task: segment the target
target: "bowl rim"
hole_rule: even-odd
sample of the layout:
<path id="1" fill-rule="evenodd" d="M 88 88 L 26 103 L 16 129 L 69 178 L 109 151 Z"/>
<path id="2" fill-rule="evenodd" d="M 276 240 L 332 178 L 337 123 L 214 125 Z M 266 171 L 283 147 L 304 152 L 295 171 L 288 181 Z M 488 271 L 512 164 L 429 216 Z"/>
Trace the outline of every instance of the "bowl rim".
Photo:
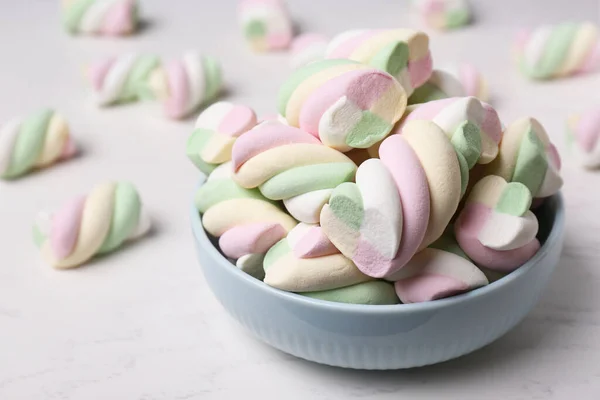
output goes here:
<path id="1" fill-rule="evenodd" d="M 561 191 L 551 197 L 556 201 L 556 215 L 551 229 L 545 242 L 534 256 L 521 267 L 498 280 L 487 285 L 462 294 L 446 298 L 425 302 L 407 304 L 403 303 L 391 305 L 374 305 L 341 303 L 307 297 L 293 292 L 288 292 L 272 287 L 240 270 L 225 257 L 219 251 L 209 239 L 207 234 L 202 225 L 200 215 L 192 199 L 191 212 L 192 228 L 195 239 L 200 245 L 202 249 L 218 262 L 221 267 L 235 279 L 240 279 L 245 283 L 285 301 L 294 302 L 300 305 L 325 309 L 332 311 L 375 315 L 380 314 L 410 313 L 428 311 L 433 311 L 469 302 L 476 298 L 489 295 L 500 290 L 505 286 L 519 279 L 535 266 L 548 252 L 550 248 L 556 245 L 564 228 L 565 218 L 564 200 Z M 204 180 L 202 178 L 197 188 L 203 184 Z"/>

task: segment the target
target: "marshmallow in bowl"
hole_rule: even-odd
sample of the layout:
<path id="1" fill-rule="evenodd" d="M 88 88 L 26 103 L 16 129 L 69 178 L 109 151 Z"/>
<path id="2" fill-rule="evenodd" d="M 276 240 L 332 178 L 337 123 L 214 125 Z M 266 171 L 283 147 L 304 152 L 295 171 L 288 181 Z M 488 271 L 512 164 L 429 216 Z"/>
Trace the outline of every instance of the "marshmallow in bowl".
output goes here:
<path id="1" fill-rule="evenodd" d="M 71 34 L 81 34 L 107 36 L 120 36 L 132 34 L 136 29 L 138 24 L 138 4 L 137 0 L 62 0 L 62 6 L 63 22 L 67 30 Z"/>
<path id="2" fill-rule="evenodd" d="M 337 289 L 367 281 L 372 279 L 359 271 L 351 260 L 342 255 L 323 233 L 318 225 L 309 225 L 300 223 L 283 239 L 276 244 L 269 250 L 264 259 L 265 283 L 279 289 L 294 292 L 316 292 Z"/>
<path id="3" fill-rule="evenodd" d="M 188 139 L 186 147 L 186 154 L 195 166 L 207 175 L 219 165 L 231 160 L 231 154 L 233 145 L 239 136 L 253 128 L 257 123 L 256 113 L 250 108 L 246 106 L 223 101 L 211 105 L 201 113 L 196 122 L 194 131 Z"/>
<path id="4" fill-rule="evenodd" d="M 440 237 L 457 209 L 461 194 L 461 173 L 455 150 L 443 131 L 431 121 L 414 120 L 405 125 L 402 135 L 393 135 L 384 140 L 380 148 L 380 159 L 367 160 L 360 165 L 356 174 L 356 182 L 345 183 L 335 188 L 328 203 L 321 210 L 320 222 L 326 235 L 345 256 L 353 260 L 361 271 L 372 277 L 385 277 L 401 269 L 418 250 L 425 248 Z"/>
<path id="5" fill-rule="evenodd" d="M 84 196 L 80 196 L 67 203 L 58 211 L 54 213 L 43 212 L 39 214 L 34 227 L 34 239 L 41 251 L 43 259 L 54 268 L 61 269 L 68 269 L 77 267 L 87 262 L 93 257 L 111 253 L 127 242 L 135 240 L 146 234 L 151 226 L 150 220 L 144 209 L 139 195 L 135 187 L 127 182 L 107 182 L 96 186 L 90 193 Z"/>
<path id="6" fill-rule="evenodd" d="M 119 56 L 93 63 L 86 70 L 88 78 L 93 89 L 96 103 L 100 106 L 106 106 L 121 103 L 139 100 L 139 91 L 148 84 L 151 72 L 160 66 L 160 61 L 158 57 L 153 55 L 131 53 L 127 53 Z"/>
<path id="7" fill-rule="evenodd" d="M 308 223 L 318 223 L 321 208 L 328 200 L 333 189 L 341 183 L 353 180 L 357 165 L 344 154 L 321 143 L 317 138 L 297 128 L 274 121 L 262 123 L 238 138 L 233 146 L 232 155 L 234 173 L 233 179 L 244 188 L 259 188 L 262 195 L 274 201 L 282 200 L 292 216 L 300 221 Z"/>
<path id="8" fill-rule="evenodd" d="M 561 161 L 557 149 L 551 142 L 543 126 L 535 118 L 520 118 L 505 129 L 497 158 L 485 167 L 485 175 L 497 175 L 510 182 L 519 182 L 527 186 L 534 198 L 545 198 L 558 192 L 562 186 L 563 180 L 560 174 Z"/>
<path id="9" fill-rule="evenodd" d="M 222 76 L 220 63 L 215 58 L 203 55 L 196 51 L 188 51 L 181 58 L 175 59 L 165 65 L 157 65 L 151 73 L 145 86 L 140 86 L 138 95 L 143 99 L 150 100 L 158 100 L 163 103 L 165 113 L 168 118 L 175 119 L 181 119 L 189 116 L 195 112 L 202 106 L 214 100 L 222 90 Z"/>
<path id="10" fill-rule="evenodd" d="M 458 28 L 468 24 L 471 19 L 471 10 L 468 0 L 412 0 L 415 9 L 426 24 L 433 28 L 441 30 Z"/>
<path id="11" fill-rule="evenodd" d="M 304 66 L 314 61 L 323 60 L 329 41 L 327 37 L 323 35 L 315 33 L 306 33 L 295 37 L 291 45 L 291 66 L 295 69 Z"/>
<path id="12" fill-rule="evenodd" d="M 488 101 L 490 97 L 488 84 L 485 78 L 475 66 L 469 63 L 463 63 L 459 64 L 451 65 L 442 68 L 441 70 L 453 76 L 460 84 L 464 92 L 463 96 L 473 96 L 484 102 Z"/>
<path id="13" fill-rule="evenodd" d="M 263 52 L 286 49 L 289 45 L 293 36 L 293 26 L 287 11 L 286 6 L 283 0 L 241 0 L 238 10 L 239 21 L 245 38 L 253 51 L 258 52 Z"/>
<path id="14" fill-rule="evenodd" d="M 272 246 L 285 236 L 298 223 L 280 208 L 278 204 L 267 199 L 256 189 L 246 189 L 239 186 L 232 178 L 233 171 L 231 162 L 227 162 L 215 168 L 209 176 L 207 180 L 197 191 L 194 198 L 195 206 L 202 215 L 202 223 L 207 232 L 213 236 L 219 238 L 219 245 L 225 256 L 235 261 L 237 266 L 242 270 L 261 280 L 263 273 L 262 266 L 264 255 Z"/>
<path id="15" fill-rule="evenodd" d="M 538 219 L 530 210 L 532 195 L 526 186 L 517 182 L 506 182 L 502 177 L 490 175 L 480 180 L 473 188 L 466 201 L 464 208 L 459 215 L 454 227 L 457 240 L 463 251 L 479 266 L 501 272 L 510 272 L 524 264 L 539 250 L 540 244 L 536 237 L 538 230 Z"/>
<path id="16" fill-rule="evenodd" d="M 334 302 L 350 304 L 379 305 L 389 305 L 398 304 L 399 300 L 392 283 L 379 280 L 372 280 L 340 288 L 323 291 L 302 293 L 302 295 L 316 299 L 324 300 Z"/>
<path id="17" fill-rule="evenodd" d="M 600 136 L 600 108 L 595 108 L 581 114 L 574 114 L 569 117 L 567 125 L 567 137 L 572 151 L 574 155 L 574 159 L 584 167 L 590 169 L 595 169 L 600 167 L 600 141 L 598 140 Z"/>
<path id="18" fill-rule="evenodd" d="M 279 112 L 287 121 L 290 126 L 298 127 L 319 139 L 326 146 L 342 151 L 348 151 L 354 148 L 368 148 L 388 135 L 396 122 L 400 119 L 405 109 L 407 100 L 405 90 L 390 74 L 358 62 L 344 59 L 334 59 L 314 62 L 295 71 L 280 89 L 278 105 Z"/>
<path id="19" fill-rule="evenodd" d="M 76 155 L 77 149 L 71 136 L 66 120 L 59 114 L 51 110 L 47 109 L 30 114 L 23 118 L 19 117 L 13 119 L 0 126 L 0 178 L 8 180 L 18 178 L 36 169 L 45 168 L 57 162 L 71 158 Z"/>
<path id="20" fill-rule="evenodd" d="M 427 82 L 432 72 L 432 60 L 429 48 L 429 38 L 425 33 L 409 29 L 391 29 L 387 30 L 353 30 L 344 32 L 333 38 L 327 49 L 325 59 L 349 59 L 373 66 L 390 74 L 399 81 L 408 96 L 412 94 L 414 90 Z"/>
<path id="21" fill-rule="evenodd" d="M 463 64 L 450 66 L 440 69 L 433 70 L 430 78 L 425 84 L 415 90 L 408 100 L 408 104 L 419 104 L 446 98 L 455 97 L 471 96 L 485 102 L 489 100 L 489 91 L 487 82 L 475 67 L 470 64 L 465 63 Z"/>
<path id="22" fill-rule="evenodd" d="M 515 47 L 515 55 L 521 71 L 529 78 L 543 80 L 559 78 L 577 74 L 590 72 L 596 70 L 600 67 L 600 38 L 598 26 L 589 22 L 580 23 L 566 22 L 556 25 L 545 25 L 529 30 L 522 30 L 518 35 Z"/>

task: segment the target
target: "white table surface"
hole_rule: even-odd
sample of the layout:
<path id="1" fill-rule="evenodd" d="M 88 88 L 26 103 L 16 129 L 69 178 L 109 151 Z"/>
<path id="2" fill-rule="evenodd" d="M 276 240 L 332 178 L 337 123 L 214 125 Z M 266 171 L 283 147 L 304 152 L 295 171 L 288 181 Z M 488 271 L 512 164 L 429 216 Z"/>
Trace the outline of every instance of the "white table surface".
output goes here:
<path id="1" fill-rule="evenodd" d="M 561 263 L 538 306 L 516 329 L 483 350 L 454 361 L 410 371 L 371 372 L 351 371 L 321 366 L 275 351 L 250 337 L 227 316 L 208 289 L 195 259 L 187 213 L 197 173 L 184 155 L 184 145 L 194 121 L 169 122 L 149 106 L 135 104 L 102 111 L 92 105 L 80 71 L 84 62 L 131 50 L 153 52 L 170 58 L 191 47 L 200 49 L 221 59 L 231 100 L 251 105 L 261 114 L 274 112 L 277 89 L 290 71 L 286 54 L 258 56 L 248 52 L 236 28 L 234 1 L 178 0 L 142 0 L 148 27 L 136 37 L 120 40 L 70 38 L 60 29 L 57 0 L 0 0 L 0 121 L 48 105 L 65 113 L 85 153 L 78 159 L 15 182 L 0 184 L 0 399 L 129 400 L 222 399 L 246 396 L 289 400 L 368 399 L 598 399 L 600 395 L 600 193 L 600 173 L 586 173 L 575 165 L 565 149 L 564 130 L 566 114 L 600 104 L 600 74 L 550 83 L 529 83 L 516 72 L 509 55 L 510 36 L 520 27 L 570 19 L 599 21 L 600 3 L 594 0 L 477 1 L 478 21 L 473 27 L 454 33 L 432 35 L 432 50 L 437 64 L 471 60 L 489 79 L 495 103 L 505 124 L 520 116 L 537 116 L 563 153 L 565 180 L 564 193 L 568 210 L 567 238 Z M 85 193 L 96 183 L 109 179 L 129 179 L 137 185 L 157 225 L 155 235 L 93 265 L 70 271 L 56 271 L 43 264 L 31 239 L 31 223 L 38 209 L 55 208 L 74 195 Z M 407 0 L 290 0 L 291 11 L 303 29 L 332 34 L 350 28 L 419 26 L 407 14 Z"/>

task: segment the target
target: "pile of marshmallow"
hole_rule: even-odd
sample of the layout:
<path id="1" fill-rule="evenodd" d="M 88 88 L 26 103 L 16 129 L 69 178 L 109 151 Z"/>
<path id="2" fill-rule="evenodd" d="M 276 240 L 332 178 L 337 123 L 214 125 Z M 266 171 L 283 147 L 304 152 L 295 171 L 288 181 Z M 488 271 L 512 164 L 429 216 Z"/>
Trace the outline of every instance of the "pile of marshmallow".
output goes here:
<path id="1" fill-rule="evenodd" d="M 534 118 L 522 118 L 504 127 L 493 107 L 474 97 L 450 97 L 409 105 L 410 97 L 429 81 L 433 72 L 428 36 L 420 32 L 404 29 L 340 35 L 339 50 L 328 59 L 313 62 L 296 70 L 280 89 L 277 119 L 259 121 L 251 108 L 220 101 L 202 112 L 187 145 L 187 156 L 208 178 L 195 194 L 195 203 L 206 231 L 217 239 L 221 252 L 240 269 L 274 288 L 324 300 L 358 304 L 389 304 L 431 301 L 479 288 L 510 273 L 530 260 L 539 249 L 537 216 L 532 211 L 561 189 L 560 158 L 543 127 Z"/>

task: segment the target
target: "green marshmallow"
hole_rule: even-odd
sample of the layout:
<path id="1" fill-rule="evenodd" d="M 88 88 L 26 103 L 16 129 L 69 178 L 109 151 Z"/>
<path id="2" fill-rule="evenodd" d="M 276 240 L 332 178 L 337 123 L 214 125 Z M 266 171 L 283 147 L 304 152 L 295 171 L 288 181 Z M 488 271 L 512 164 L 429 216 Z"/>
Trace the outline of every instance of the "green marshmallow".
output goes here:
<path id="1" fill-rule="evenodd" d="M 281 200 L 286 199 L 306 193 L 318 190 L 327 189 L 332 189 L 342 183 L 353 180 L 356 170 L 356 164 L 349 162 L 344 163 L 339 163 L 317 164 L 292 168 L 277 175 L 267 181 L 260 186 L 261 193 L 266 197 L 273 200 Z"/>
<path id="2" fill-rule="evenodd" d="M 514 172 L 511 181 L 523 183 L 534 196 L 539 190 L 544 180 L 548 165 L 544 145 L 531 128 L 523 138 L 518 153 Z"/>
<path id="3" fill-rule="evenodd" d="M 387 305 L 398 304 L 399 300 L 396 294 L 393 284 L 385 281 L 377 280 L 373 280 L 346 287 L 331 290 L 315 292 L 310 292 L 302 293 L 302 295 L 312 298 L 317 299 L 335 302 L 351 304 L 380 305 Z"/>
<path id="4" fill-rule="evenodd" d="M 451 142 L 456 150 L 458 152 L 462 154 L 467 163 L 468 170 L 472 169 L 480 158 L 482 148 L 481 137 L 481 132 L 479 127 L 469 121 L 464 121 L 457 129 L 451 138 Z"/>
<path id="5" fill-rule="evenodd" d="M 29 171 L 34 165 L 43 149 L 47 129 L 54 114 L 53 110 L 44 110 L 27 117 L 22 123 L 13 148 L 9 166 L 2 176 L 4 178 L 11 179 L 19 177 Z"/>
<path id="6" fill-rule="evenodd" d="M 517 216 L 523 216 L 530 209 L 532 201 L 532 196 L 530 191 L 524 184 L 517 182 L 509 182 L 501 194 L 495 209 L 499 212 L 510 215 Z"/>
<path id="7" fill-rule="evenodd" d="M 431 101 L 444 99 L 450 97 L 438 87 L 430 82 L 426 82 L 426 83 L 419 87 L 414 90 L 412 94 L 408 99 L 408 105 L 420 104 L 429 102 Z"/>
<path id="8" fill-rule="evenodd" d="M 114 209 L 109 232 L 97 254 L 103 254 L 111 252 L 120 246 L 131 234 L 138 225 L 142 204 L 138 192 L 132 184 L 124 182 L 120 182 L 117 186 L 114 199 Z"/>
<path id="9" fill-rule="evenodd" d="M 376 68 L 384 71 L 394 76 L 396 76 L 401 73 L 403 69 L 407 68 L 409 57 L 409 49 L 406 43 L 397 41 L 390 43 L 383 47 L 370 61 L 370 65 Z"/>
<path id="10" fill-rule="evenodd" d="M 240 186 L 234 181 L 231 179 L 218 179 L 216 180 L 208 181 L 201 186 L 196 192 L 194 198 L 194 204 L 200 213 L 205 213 L 208 209 L 214 205 L 227 200 L 248 198 L 249 199 L 255 199 L 267 201 L 257 188 L 247 189 Z"/>
<path id="11" fill-rule="evenodd" d="M 189 160 L 200 170 L 207 175 L 211 173 L 218 165 L 204 162 L 200 155 L 201 151 L 207 144 L 214 132 L 207 129 L 199 128 L 193 131 L 186 144 L 186 154 Z"/>
<path id="12" fill-rule="evenodd" d="M 336 217 L 342 221 L 347 225 L 357 231 L 360 229 L 364 216 L 364 210 L 362 196 L 358 187 L 355 183 L 345 182 L 334 189 L 329 202 L 329 206 Z"/>
<path id="13" fill-rule="evenodd" d="M 269 250 L 266 254 L 263 263 L 263 267 L 266 272 L 279 258 L 280 258 L 292 251 L 290 246 L 286 238 L 283 238 L 272 247 Z"/>
<path id="14" fill-rule="evenodd" d="M 393 127 L 393 126 L 377 115 L 369 111 L 363 111 L 360 120 L 352 129 L 346 137 L 346 144 L 353 148 L 368 148 L 380 141 L 389 134 Z"/>

